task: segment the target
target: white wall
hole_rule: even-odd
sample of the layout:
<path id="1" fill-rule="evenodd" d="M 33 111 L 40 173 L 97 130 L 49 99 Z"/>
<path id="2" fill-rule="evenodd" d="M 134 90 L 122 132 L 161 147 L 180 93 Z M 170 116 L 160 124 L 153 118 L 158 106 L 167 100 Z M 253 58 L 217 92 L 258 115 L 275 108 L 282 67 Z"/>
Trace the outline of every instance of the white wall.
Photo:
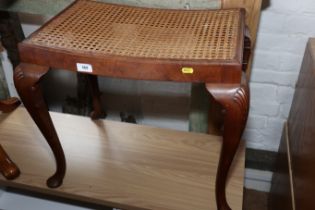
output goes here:
<path id="1" fill-rule="evenodd" d="M 287 118 L 292 101 L 295 85 L 300 68 L 305 48 L 308 38 L 315 36 L 315 0 L 270 0 L 270 6 L 263 11 L 260 24 L 251 80 L 251 109 L 248 124 L 244 136 L 247 141 L 247 147 L 277 151 L 279 145 L 283 121 Z"/>

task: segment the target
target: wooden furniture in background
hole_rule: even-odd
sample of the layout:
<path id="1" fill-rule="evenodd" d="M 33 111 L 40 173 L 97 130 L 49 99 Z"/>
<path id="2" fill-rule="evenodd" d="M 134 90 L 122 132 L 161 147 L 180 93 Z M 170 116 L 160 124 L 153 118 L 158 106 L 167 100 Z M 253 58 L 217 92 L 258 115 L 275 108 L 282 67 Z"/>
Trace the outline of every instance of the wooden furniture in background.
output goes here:
<path id="1" fill-rule="evenodd" d="M 289 159 L 291 156 L 289 148 L 288 135 L 288 128 L 286 123 L 283 129 L 283 131 L 281 140 L 276 160 L 274 164 L 274 172 L 272 180 L 272 184 L 268 200 L 268 210 L 276 210 L 280 209 L 287 210 L 293 210 L 293 205 L 294 207 L 293 201 L 292 190 L 293 188 L 291 178 L 292 180 L 291 167 L 291 162 Z"/>
<path id="2" fill-rule="evenodd" d="M 313 38 L 308 42 L 301 70 L 299 76 L 287 125 L 287 149 L 284 151 L 287 156 L 288 162 L 283 161 L 281 168 L 285 168 L 288 167 L 290 173 L 276 172 L 273 178 L 273 182 L 270 200 L 270 209 L 278 209 L 279 206 L 283 205 L 283 201 L 276 198 L 291 198 L 292 207 L 287 209 L 306 210 L 310 210 L 315 208 L 315 202 L 313 198 L 313 193 L 315 190 L 315 170 L 313 166 L 315 161 L 315 141 L 314 137 L 315 129 L 315 58 L 315 39 Z M 290 182 L 291 189 L 288 191 L 288 184 L 279 181 L 279 176 L 286 177 Z M 284 150 L 280 148 L 282 152 Z"/>
<path id="3" fill-rule="evenodd" d="M 3 148 L 1 144 L 0 146 L 0 171 L 5 178 L 10 180 L 16 178 L 20 175 L 20 171 L 18 167 L 16 165 L 11 159 Z M 16 98 L 11 98 L 9 99 L 0 101 L 0 112 L 7 113 L 11 112 L 17 108 L 20 104 L 20 101 Z M 0 134 L 1 138 L 3 137 Z M 1 123 L 1 119 L 0 121 Z"/>
<path id="4" fill-rule="evenodd" d="M 64 183 L 60 188 L 54 189 L 46 188 L 45 179 L 55 170 L 51 162 L 53 157 L 46 151 L 49 147 L 45 142 L 44 138 L 24 108 L 19 108 L 12 113 L 0 115 L 0 129 L 1 143 L 19 166 L 22 172 L 21 176 L 13 181 L 8 181 L 0 177 L 0 184 L 78 200 L 111 206 L 116 208 L 127 209 L 190 210 L 194 209 L 203 210 L 217 210 L 214 192 L 216 173 L 223 139 L 219 136 L 170 130 L 126 123 L 103 120 L 92 121 L 86 117 L 55 113 L 50 113 L 64 149 L 68 165 Z M 244 171 L 244 144 L 241 144 L 233 163 L 227 185 L 227 198 L 234 210 L 242 210 Z"/>
<path id="5" fill-rule="evenodd" d="M 90 74 L 93 79 L 96 75 L 103 76 L 143 80 L 157 80 L 181 82 L 197 82 L 204 83 L 209 93 L 209 97 L 213 97 L 226 111 L 224 119 L 223 145 L 216 179 L 216 198 L 218 209 L 230 209 L 226 201 L 225 188 L 228 172 L 237 149 L 246 123 L 249 105 L 249 95 L 248 84 L 242 70 L 244 61 L 244 49 L 248 51 L 245 29 L 245 12 L 241 9 L 217 10 L 168 10 L 141 8 L 94 2 L 95 1 L 78 0 L 28 38 L 19 45 L 21 64 L 16 68 L 14 76 L 15 84 L 22 101 L 50 145 L 57 163 L 57 169 L 54 175 L 47 180 L 48 187 L 57 187 L 62 184 L 66 166 L 64 153 L 45 104 L 39 84 L 42 77 L 48 72 L 49 68 L 58 68 Z M 101 108 L 99 99 L 93 104 Z M 101 115 L 99 111 L 96 116 Z"/>
<path id="6" fill-rule="evenodd" d="M 262 0 L 222 0 L 221 5 L 221 7 L 225 9 L 230 8 L 244 8 L 246 11 L 246 25 L 248 26 L 249 30 L 248 34 L 250 37 L 250 47 L 252 52 L 254 52 L 255 49 L 256 40 L 260 17 L 261 12 Z M 252 53 L 249 56 L 248 64 L 249 64 L 246 69 L 246 73 L 248 78 L 250 78 L 251 69 L 251 65 L 253 58 L 254 53 Z"/>
<path id="7" fill-rule="evenodd" d="M 189 120 L 189 127 L 190 131 L 206 133 L 209 132 L 213 134 L 221 134 L 222 130 L 222 107 L 218 105 L 215 101 L 208 98 L 208 94 L 203 85 L 197 84 L 193 84 L 191 92 L 191 100 Z M 246 12 L 246 24 L 249 29 L 249 34 L 251 38 L 251 51 L 254 53 L 257 34 L 257 29 L 258 29 L 261 10 L 262 0 L 222 0 L 220 5 L 222 9 L 235 8 L 245 8 Z M 253 53 L 251 53 L 246 70 L 247 77 L 249 81 L 251 70 L 251 65 L 253 57 Z"/>
<path id="8" fill-rule="evenodd" d="M 246 24 L 248 25 L 251 37 L 252 45 L 252 49 L 254 49 L 255 44 L 257 35 L 257 31 L 259 24 L 260 15 L 261 11 L 262 0 L 222 0 L 221 7 L 225 9 L 230 8 L 245 8 L 246 12 Z M 246 70 L 250 72 L 250 69 Z"/>

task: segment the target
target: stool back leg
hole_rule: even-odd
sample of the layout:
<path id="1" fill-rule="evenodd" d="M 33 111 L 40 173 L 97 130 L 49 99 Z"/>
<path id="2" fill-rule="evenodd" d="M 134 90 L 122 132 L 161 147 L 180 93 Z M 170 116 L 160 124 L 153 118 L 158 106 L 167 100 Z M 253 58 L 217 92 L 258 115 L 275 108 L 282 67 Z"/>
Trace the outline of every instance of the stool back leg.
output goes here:
<path id="1" fill-rule="evenodd" d="M 92 98 L 93 107 L 93 111 L 91 112 L 90 117 L 93 119 L 98 119 L 106 117 L 106 114 L 102 106 L 101 99 L 101 94 L 99 89 L 98 80 L 97 76 L 93 75 L 87 75 L 89 88 L 91 92 Z"/>

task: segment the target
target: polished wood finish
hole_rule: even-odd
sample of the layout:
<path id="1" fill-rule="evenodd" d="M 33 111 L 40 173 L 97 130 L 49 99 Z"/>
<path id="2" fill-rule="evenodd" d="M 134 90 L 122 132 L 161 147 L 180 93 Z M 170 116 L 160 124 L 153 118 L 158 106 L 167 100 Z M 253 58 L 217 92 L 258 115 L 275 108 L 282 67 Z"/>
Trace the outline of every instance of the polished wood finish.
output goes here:
<path id="1" fill-rule="evenodd" d="M 20 108 L 9 115 L 0 115 L 0 141 L 21 168 L 22 173 L 20 177 L 12 182 L 0 178 L 1 184 L 84 201 L 107 205 L 122 209 L 127 209 L 141 210 L 145 209 L 166 210 L 217 210 L 215 199 L 215 180 L 222 142 L 222 138 L 218 136 L 178 131 L 104 120 L 91 121 L 90 118 L 58 113 L 50 113 L 63 146 L 68 164 L 67 172 L 62 186 L 55 189 L 46 188 L 44 180 L 55 170 L 51 163 L 52 157 L 47 151 L 48 145 L 44 143 L 44 138 L 24 108 Z M 245 154 L 244 145 L 242 143 L 232 166 L 227 185 L 227 199 L 234 210 L 242 210 L 244 171 L 244 158 Z"/>
<path id="2" fill-rule="evenodd" d="M 0 143 L 0 171 L 5 178 L 10 180 L 13 179 L 17 178 L 20 174 L 20 171 L 16 164 L 14 163 L 4 149 Z M 16 98 L 11 98 L 9 99 L 0 101 L 0 112 L 7 113 L 11 112 L 17 108 L 20 104 L 20 101 Z"/>
<path id="3" fill-rule="evenodd" d="M 131 60 L 125 58 L 113 57 L 105 57 L 85 55 L 79 55 L 74 52 L 72 56 L 67 53 L 59 51 L 51 52 L 53 51 L 48 51 L 35 47 L 31 49 L 26 45 L 20 43 L 19 48 L 21 57 L 21 61 L 25 63 L 31 63 L 39 65 L 47 65 L 53 68 L 64 69 L 73 71 L 77 71 L 76 63 L 80 62 L 91 64 L 94 70 L 93 74 L 100 76 L 131 79 L 154 80 L 165 81 L 188 82 L 201 82 L 224 83 L 239 83 L 241 76 L 241 69 L 239 64 L 243 61 L 230 61 L 228 65 L 224 65 L 224 62 L 217 62 L 210 65 L 206 63 L 201 64 L 193 63 L 184 63 L 170 60 L 162 63 L 158 60 L 150 59 L 138 59 L 134 58 Z M 196 73 L 191 75 L 183 74 L 181 69 L 188 66 L 197 70 Z M 129 67 L 134 67 L 134 71 L 126 71 Z M 109 67 L 104 69 L 104 65 Z"/>
<path id="4" fill-rule="evenodd" d="M 221 86 L 210 84 L 206 85 L 207 89 L 210 93 L 215 99 L 223 108 L 225 112 L 224 115 L 224 122 L 223 143 L 219 165 L 216 183 L 216 200 L 219 207 L 224 210 L 229 210 L 231 209 L 227 203 L 225 194 L 225 188 L 227 176 L 232 162 L 235 154 L 238 148 L 239 142 L 245 127 L 248 115 L 249 105 L 249 89 L 248 84 L 244 76 L 243 82 L 241 86 L 235 85 L 221 85 Z"/>
<path id="5" fill-rule="evenodd" d="M 297 83 L 288 121 L 287 135 L 288 137 L 288 148 L 286 152 L 288 153 L 289 164 L 280 167 L 282 168 L 289 167 L 289 172 L 292 170 L 291 191 L 286 190 L 288 189 L 287 183 L 277 182 L 277 177 L 274 178 L 273 183 L 274 187 L 272 192 L 278 192 L 277 196 L 286 197 L 292 197 L 292 209 L 303 210 L 314 209 L 315 203 L 312 195 L 315 190 L 315 170 L 313 166 L 315 159 L 315 143 L 314 139 L 315 127 L 315 107 L 314 109 L 315 100 L 315 39 L 313 38 L 308 41 L 301 69 Z M 279 205 L 275 201 L 272 205 Z M 291 176 L 288 173 L 282 176 Z M 272 196 L 271 200 L 275 200 Z"/>
<path id="6" fill-rule="evenodd" d="M 56 160 L 57 165 L 57 169 L 53 176 L 50 177 L 47 181 L 47 185 L 52 188 L 59 187 L 62 183 L 63 179 L 65 175 L 66 166 L 64 154 L 63 150 L 56 132 L 52 121 L 48 112 L 48 109 L 43 97 L 41 89 L 39 83 L 42 77 L 48 72 L 49 69 L 50 68 L 36 65 L 28 64 L 21 63 L 15 70 L 14 75 L 14 80 L 15 86 L 22 100 L 24 105 L 27 109 L 35 122 L 45 137 L 53 152 Z"/>
<path id="7" fill-rule="evenodd" d="M 243 9 L 220 10 L 216 11 L 209 10 L 191 11 L 151 9 L 129 7 L 79 0 L 42 27 L 19 45 L 21 59 L 23 63 L 15 69 L 15 84 L 23 102 L 53 150 L 57 164 L 57 171 L 53 177 L 48 180 L 48 187 L 57 187 L 61 185 L 65 172 L 65 159 L 60 143 L 42 96 L 39 86 L 40 79 L 48 71 L 49 67 L 77 71 L 77 63 L 91 64 L 93 70 L 88 71 L 91 89 L 93 90 L 94 112 L 92 118 L 99 117 L 102 113 L 96 75 L 141 80 L 157 80 L 181 82 L 198 82 L 205 83 L 209 94 L 225 109 L 223 139 L 223 143 L 216 185 L 216 194 L 218 209 L 223 210 L 231 209 L 226 200 L 225 186 L 229 170 L 234 156 L 238 147 L 246 121 L 248 112 L 249 94 L 248 86 L 245 77 L 242 81 L 242 67 L 247 64 L 248 54 L 248 40 L 245 40 L 245 14 Z M 86 16 L 79 15 L 78 11 L 86 12 L 82 6 L 88 6 L 93 11 L 106 11 L 106 14 L 96 13 L 105 20 L 109 17 L 111 22 L 105 22 L 111 26 L 102 29 L 113 35 L 107 37 L 114 42 L 114 46 L 121 44 L 121 48 L 109 49 L 102 43 L 97 43 L 88 47 L 84 47 L 87 40 L 95 35 L 86 28 L 87 34 L 83 35 L 78 31 L 79 37 L 69 36 L 60 38 L 60 34 L 75 33 L 69 30 L 65 25 L 59 24 L 69 21 L 79 26 L 88 18 L 86 27 L 90 26 L 91 21 L 99 21 Z M 157 39 L 163 48 L 155 49 L 137 48 L 137 51 L 130 47 L 125 32 L 125 27 L 121 28 L 121 24 L 141 29 L 147 33 L 134 34 L 134 42 L 148 46 L 155 46 Z M 168 24 L 176 24 L 176 29 L 184 33 L 184 37 L 194 41 L 188 43 L 202 53 L 199 58 L 195 51 L 189 48 L 191 53 L 182 52 L 186 45 L 165 35 L 165 31 L 173 32 Z M 204 52 L 210 48 L 194 42 L 195 33 L 187 33 L 187 27 L 198 34 L 198 39 L 206 43 L 211 43 L 210 54 Z M 158 24 L 157 34 L 150 32 L 153 37 L 146 37 L 148 31 L 153 30 L 151 23 Z M 148 23 L 139 22 L 137 18 L 142 14 L 148 15 Z M 182 23 L 188 17 L 194 18 L 194 23 L 188 26 Z M 204 28 L 202 19 L 210 16 L 208 25 Z M 172 44 L 178 45 L 176 50 L 170 51 Z M 114 10 L 99 10 L 99 8 L 111 8 Z M 91 30 L 100 30 L 91 25 Z M 214 36 L 204 36 L 205 32 Z M 150 17 L 151 13 L 159 15 Z M 188 69 L 190 73 L 184 72 L 184 69 Z M 117 23 L 114 17 L 120 18 Z M 174 19 L 164 19 L 170 16 Z M 65 33 L 60 33 L 59 28 Z M 218 27 L 222 23 L 224 27 Z M 244 56 L 244 48 L 246 48 L 246 52 Z M 118 15 L 115 10 L 120 11 Z M 100 21 L 96 25 L 102 24 Z"/>
<path id="8" fill-rule="evenodd" d="M 296 89 L 288 121 L 288 133 L 291 150 L 293 179 L 295 206 L 296 209 L 314 209 L 315 203 L 312 194 L 315 190 L 315 183 L 314 179 L 315 175 L 315 170 L 313 166 L 315 159 L 315 143 L 314 139 L 315 125 L 315 107 L 314 109 L 315 98 L 315 39 L 311 39 L 308 43 L 301 70 L 296 87 Z"/>

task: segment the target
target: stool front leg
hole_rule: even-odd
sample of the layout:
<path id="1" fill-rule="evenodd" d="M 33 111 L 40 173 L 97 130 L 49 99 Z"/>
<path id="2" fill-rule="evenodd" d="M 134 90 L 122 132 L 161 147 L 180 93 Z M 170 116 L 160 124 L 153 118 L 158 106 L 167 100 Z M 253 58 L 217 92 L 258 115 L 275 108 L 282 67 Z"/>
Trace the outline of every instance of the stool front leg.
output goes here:
<path id="1" fill-rule="evenodd" d="M 224 120 L 223 141 L 219 163 L 218 168 L 216 180 L 216 199 L 218 210 L 231 210 L 227 202 L 226 197 L 226 191 L 225 191 L 228 174 L 230 167 L 239 145 L 241 137 L 245 127 L 248 115 L 249 105 L 249 89 L 248 84 L 245 80 L 242 84 L 237 86 L 233 85 L 215 84 L 216 85 L 208 84 L 206 85 L 207 89 L 217 102 L 221 104 L 225 111 L 224 116 Z"/>
<path id="2" fill-rule="evenodd" d="M 14 80 L 16 88 L 19 94 L 24 105 L 35 122 L 51 148 L 56 159 L 57 169 L 54 175 L 50 177 L 47 181 L 47 185 L 51 188 L 55 188 L 61 185 L 64 177 L 66 168 L 65 159 L 64 153 L 55 129 L 53 123 L 49 114 L 48 109 L 43 97 L 39 82 L 43 76 L 47 73 L 49 69 L 48 67 L 28 64 L 22 63 L 16 69 L 14 73 Z"/>

